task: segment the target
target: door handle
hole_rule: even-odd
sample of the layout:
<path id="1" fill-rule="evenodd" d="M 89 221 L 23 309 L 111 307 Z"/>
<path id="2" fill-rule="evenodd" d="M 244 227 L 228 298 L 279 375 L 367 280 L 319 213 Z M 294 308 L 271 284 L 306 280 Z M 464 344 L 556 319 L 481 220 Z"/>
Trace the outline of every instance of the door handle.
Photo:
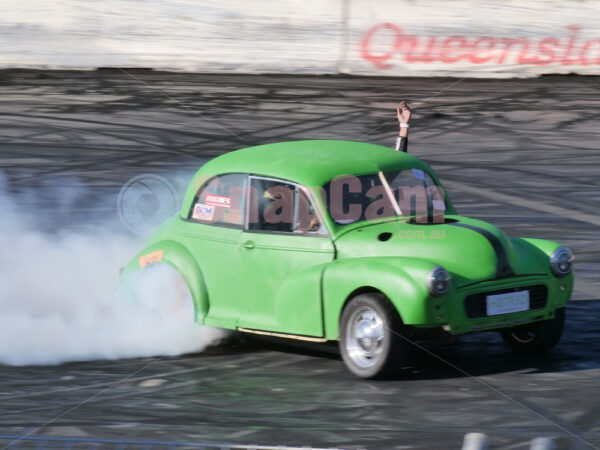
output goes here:
<path id="1" fill-rule="evenodd" d="M 253 249 L 255 246 L 253 242 L 254 241 L 247 241 L 241 245 L 243 246 L 241 247 L 248 249 Z"/>

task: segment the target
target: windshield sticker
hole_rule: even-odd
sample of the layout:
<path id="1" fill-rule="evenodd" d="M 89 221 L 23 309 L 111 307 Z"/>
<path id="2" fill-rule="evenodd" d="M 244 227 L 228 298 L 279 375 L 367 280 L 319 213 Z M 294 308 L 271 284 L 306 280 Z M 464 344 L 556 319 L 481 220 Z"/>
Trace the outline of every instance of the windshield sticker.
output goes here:
<path id="1" fill-rule="evenodd" d="M 139 261 L 139 267 L 141 268 L 149 266 L 162 260 L 164 254 L 164 250 L 160 250 L 144 255 L 140 256 Z"/>
<path id="2" fill-rule="evenodd" d="M 206 204 L 210 206 L 214 206 L 226 208 L 231 208 L 231 197 L 218 196 L 209 194 L 206 198 Z"/>
<path id="3" fill-rule="evenodd" d="M 446 209 L 445 202 L 441 200 L 433 200 L 432 203 L 434 210 L 443 211 L 447 210 Z"/>
<path id="4" fill-rule="evenodd" d="M 415 178 L 423 180 L 426 180 L 424 171 L 419 169 L 412 169 L 412 172 Z"/>
<path id="5" fill-rule="evenodd" d="M 212 221 L 214 216 L 214 206 L 212 206 L 200 203 L 197 203 L 194 207 L 192 218 L 198 220 Z"/>

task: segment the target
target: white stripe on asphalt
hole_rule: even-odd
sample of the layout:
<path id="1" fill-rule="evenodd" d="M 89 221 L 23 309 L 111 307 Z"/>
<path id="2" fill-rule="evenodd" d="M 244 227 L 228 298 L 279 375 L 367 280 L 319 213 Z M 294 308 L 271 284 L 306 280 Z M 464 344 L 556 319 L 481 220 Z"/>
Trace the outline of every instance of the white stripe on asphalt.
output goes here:
<path id="1" fill-rule="evenodd" d="M 530 200 L 523 198 L 505 194 L 485 188 L 478 187 L 455 181 L 443 181 L 445 186 L 464 192 L 483 196 L 490 199 L 515 205 L 547 213 L 600 227 L 600 219 L 598 216 L 557 206 L 552 205 L 538 201 Z"/>

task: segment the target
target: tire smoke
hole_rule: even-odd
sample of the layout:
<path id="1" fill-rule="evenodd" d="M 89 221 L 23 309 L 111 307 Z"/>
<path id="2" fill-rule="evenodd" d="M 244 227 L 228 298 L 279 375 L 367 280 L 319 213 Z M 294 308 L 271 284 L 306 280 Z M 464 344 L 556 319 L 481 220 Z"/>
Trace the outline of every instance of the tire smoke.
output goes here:
<path id="1" fill-rule="evenodd" d="M 190 294 L 178 273 L 167 264 L 157 264 L 137 279 L 141 294 L 138 302 L 129 301 L 117 292 L 119 271 L 142 247 L 142 240 L 119 228 L 112 217 L 101 224 L 74 230 L 72 226 L 47 232 L 42 223 L 37 223 L 31 209 L 23 212 L 22 201 L 18 202 L 9 194 L 0 171 L 0 363 L 11 365 L 57 364 L 61 362 L 180 354 L 200 351 L 224 337 L 224 331 L 197 325 L 194 321 L 194 311 Z M 61 199 L 77 197 L 76 193 L 63 187 L 57 194 Z M 80 191 L 81 185 L 72 188 Z"/>

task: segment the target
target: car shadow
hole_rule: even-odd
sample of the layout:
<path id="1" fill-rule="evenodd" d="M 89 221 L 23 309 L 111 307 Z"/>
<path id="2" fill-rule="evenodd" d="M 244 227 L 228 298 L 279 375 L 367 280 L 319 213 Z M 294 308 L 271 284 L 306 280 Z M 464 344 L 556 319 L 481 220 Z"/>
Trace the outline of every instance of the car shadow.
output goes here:
<path id="1" fill-rule="evenodd" d="M 428 343 L 414 342 L 412 352 L 393 380 L 426 380 L 457 378 L 469 376 L 481 376 L 513 372 L 539 373 L 576 371 L 600 368 L 600 324 L 597 319 L 600 315 L 600 300 L 571 302 L 567 307 L 565 331 L 558 345 L 549 352 L 537 354 L 527 354 L 514 352 L 505 344 L 497 332 L 482 332 L 458 336 L 454 343 Z M 298 354 L 330 360 L 340 360 L 340 370 L 344 370 L 336 341 L 322 344 L 263 336 L 238 333 L 229 342 L 205 351 L 203 356 L 270 351 L 291 354 Z"/>

